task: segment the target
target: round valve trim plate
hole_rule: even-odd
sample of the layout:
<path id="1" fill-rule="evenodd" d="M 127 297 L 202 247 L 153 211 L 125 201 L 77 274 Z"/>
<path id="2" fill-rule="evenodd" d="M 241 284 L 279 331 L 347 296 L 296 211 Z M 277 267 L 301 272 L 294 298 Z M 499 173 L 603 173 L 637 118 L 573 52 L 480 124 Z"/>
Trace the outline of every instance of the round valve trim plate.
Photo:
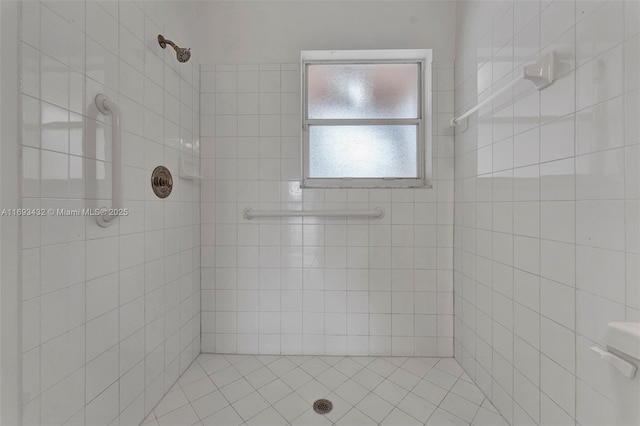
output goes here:
<path id="1" fill-rule="evenodd" d="M 173 182 L 172 176 L 170 172 L 166 167 L 162 166 L 157 166 L 153 171 L 151 177 L 151 185 L 155 195 L 162 199 L 167 198 L 170 194 L 172 192 Z"/>

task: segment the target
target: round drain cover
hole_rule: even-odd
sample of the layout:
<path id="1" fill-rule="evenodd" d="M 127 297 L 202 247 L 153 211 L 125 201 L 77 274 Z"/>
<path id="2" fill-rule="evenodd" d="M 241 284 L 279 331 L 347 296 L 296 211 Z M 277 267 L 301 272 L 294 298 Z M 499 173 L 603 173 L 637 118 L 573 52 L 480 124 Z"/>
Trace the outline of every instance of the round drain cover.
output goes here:
<path id="1" fill-rule="evenodd" d="M 320 414 L 324 414 L 329 413 L 332 409 L 333 407 L 332 402 L 326 399 L 320 399 L 316 401 L 315 401 L 313 405 L 313 407 L 314 411 Z"/>

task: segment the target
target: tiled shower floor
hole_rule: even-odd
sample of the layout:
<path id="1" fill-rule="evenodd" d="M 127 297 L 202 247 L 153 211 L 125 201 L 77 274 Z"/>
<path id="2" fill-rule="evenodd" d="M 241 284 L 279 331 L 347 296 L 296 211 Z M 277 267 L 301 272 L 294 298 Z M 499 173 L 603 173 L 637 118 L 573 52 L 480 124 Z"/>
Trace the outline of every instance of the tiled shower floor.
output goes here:
<path id="1" fill-rule="evenodd" d="M 217 425 L 221 426 L 242 425 L 258 426 L 281 425 L 396 425 L 400 426 L 423 425 L 435 426 L 452 425 L 502 426 L 508 424 L 452 358 L 292 356 L 266 356 L 201 354 L 144 421 L 143 425 Z M 334 409 L 325 416 L 313 412 L 312 403 L 319 398 L 326 398 L 332 401 Z"/>

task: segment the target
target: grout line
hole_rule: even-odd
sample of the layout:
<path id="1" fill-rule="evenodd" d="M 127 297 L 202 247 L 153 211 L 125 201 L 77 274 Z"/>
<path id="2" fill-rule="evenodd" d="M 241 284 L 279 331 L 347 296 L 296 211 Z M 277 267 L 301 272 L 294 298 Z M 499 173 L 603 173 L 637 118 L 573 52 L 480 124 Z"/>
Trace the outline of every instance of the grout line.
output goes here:
<path id="1" fill-rule="evenodd" d="M 578 319 L 577 298 L 577 289 L 579 285 L 577 281 L 578 256 L 577 243 L 578 237 L 577 214 L 577 204 L 578 186 L 576 181 L 573 195 L 574 201 L 573 206 L 574 242 L 575 252 L 573 268 L 574 273 L 573 304 L 574 306 L 573 341 L 574 352 L 573 363 L 574 371 L 571 373 L 574 381 L 573 385 L 574 395 L 573 408 L 574 414 L 572 418 L 577 417 L 578 400 L 577 399 L 578 393 L 576 376 L 578 363 L 577 330 Z M 574 66 L 574 87 L 573 112 L 574 129 L 573 133 L 574 161 L 574 172 L 577 176 L 578 164 L 578 142 L 577 138 L 578 132 L 578 62 L 578 36 L 577 32 L 578 22 L 575 22 L 573 37 L 575 65 Z M 540 309 L 540 343 L 541 349 L 540 362 L 542 362 L 542 330 L 542 309 Z M 574 17 L 577 17 L 578 7 L 577 0 L 574 4 Z M 540 371 L 540 388 L 542 388 L 542 365 Z M 540 286 L 540 298 L 542 295 L 542 286 Z M 543 221 L 541 215 L 539 220 Z M 539 402 L 541 408 L 543 403 Z M 543 400 L 540 396 L 539 401 Z M 542 389 L 539 390 L 542 394 Z M 542 423 L 541 417 L 539 420 Z"/>
<path id="2" fill-rule="evenodd" d="M 538 347 L 533 347 L 537 354 L 538 358 L 538 369 L 537 374 L 538 378 L 538 382 L 536 387 L 538 396 L 538 418 L 536 423 L 541 424 L 542 415 L 541 390 L 542 367 L 541 340 L 540 332 L 542 319 L 540 314 L 541 308 L 542 292 L 540 278 L 542 267 L 542 242 L 538 243 L 538 276 L 537 280 L 538 286 L 538 304 L 536 314 L 538 318 L 538 328 L 537 333 Z M 538 184 L 538 200 L 539 198 L 538 217 L 540 238 L 542 235 L 542 183 Z M 542 96 L 539 92 L 538 97 L 538 136 L 540 143 L 542 138 L 541 134 L 541 130 L 543 126 L 541 122 L 542 112 Z M 540 18 L 538 21 L 539 26 L 538 33 L 538 45 L 539 51 L 542 51 L 542 10 L 540 10 Z M 541 164 L 542 154 L 542 143 L 538 144 L 538 156 L 539 164 Z M 575 77 L 574 82 L 575 85 Z"/>
<path id="3" fill-rule="evenodd" d="M 623 86 L 622 95 L 622 130 L 622 146 L 625 152 L 623 167 L 624 172 L 623 177 L 623 189 L 625 201 L 623 205 L 623 225 L 625 230 L 624 245 L 625 254 L 624 257 L 624 265 L 625 269 L 624 280 L 625 288 L 624 297 L 625 301 L 624 305 L 624 316 L 626 322 L 631 320 L 628 310 L 629 292 L 628 271 L 629 267 L 628 262 L 628 250 L 629 236 L 627 218 L 627 202 L 630 198 L 627 192 L 627 187 L 628 165 L 626 152 L 627 150 L 627 122 L 626 115 L 625 100 L 627 93 L 626 81 L 627 77 L 627 63 L 628 59 L 625 53 L 625 48 L 627 44 L 626 38 L 627 28 L 627 20 L 623 18 L 623 27 L 622 32 L 623 36 L 622 49 L 622 82 Z M 623 16 L 626 15 L 627 2 L 622 5 Z M 576 378 L 576 412 L 577 410 L 577 399 L 578 391 Z M 577 337 L 576 340 L 576 371 L 578 362 L 577 359 Z M 578 321 L 577 316 L 577 308 L 575 324 L 577 325 Z"/>

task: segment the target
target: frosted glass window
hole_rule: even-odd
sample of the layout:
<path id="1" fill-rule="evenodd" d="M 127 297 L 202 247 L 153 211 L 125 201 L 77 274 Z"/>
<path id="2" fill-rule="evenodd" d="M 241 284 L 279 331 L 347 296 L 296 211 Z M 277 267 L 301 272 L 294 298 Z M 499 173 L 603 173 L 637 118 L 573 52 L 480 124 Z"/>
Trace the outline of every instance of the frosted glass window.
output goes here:
<path id="1" fill-rule="evenodd" d="M 345 119 L 418 118 L 419 110 L 418 102 L 419 94 L 419 64 L 312 64 L 307 67 L 308 91 L 308 119 Z"/>
<path id="2" fill-rule="evenodd" d="M 415 125 L 399 126 L 368 126 L 309 126 L 309 166 L 310 176 L 318 178 L 340 178 L 344 177 L 359 178 L 385 178 L 394 177 L 417 178 L 417 129 Z"/>
<path id="3" fill-rule="evenodd" d="M 303 133 L 302 162 L 303 168 L 302 187 L 416 187 L 429 185 L 431 166 L 431 130 L 425 127 L 430 110 L 426 102 L 430 88 L 431 50 L 302 51 L 302 123 Z"/>

